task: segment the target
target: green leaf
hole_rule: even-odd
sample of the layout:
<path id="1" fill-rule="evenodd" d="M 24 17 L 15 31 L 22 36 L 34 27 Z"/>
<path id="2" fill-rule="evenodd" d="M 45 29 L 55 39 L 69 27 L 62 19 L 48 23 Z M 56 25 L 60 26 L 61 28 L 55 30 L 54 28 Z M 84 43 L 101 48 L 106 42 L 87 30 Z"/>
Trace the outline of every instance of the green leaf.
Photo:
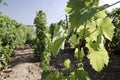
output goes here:
<path id="1" fill-rule="evenodd" d="M 75 27 L 80 27 L 78 26 L 82 25 L 87 21 L 91 21 L 92 18 L 99 12 L 105 9 L 106 5 L 102 5 L 104 6 L 92 7 L 88 9 L 87 9 L 79 10 L 81 9 L 76 10 L 71 14 L 70 15 L 70 22 L 72 27 L 74 28 Z"/>
<path id="2" fill-rule="evenodd" d="M 94 21 L 89 21 L 87 24 L 87 29 L 88 27 L 89 34 L 85 35 L 87 36 L 86 41 L 89 42 L 93 41 L 97 41 L 97 37 L 100 33 L 100 31 L 98 27 L 96 27 L 96 22 Z"/>
<path id="3" fill-rule="evenodd" d="M 65 69 L 69 69 L 70 67 L 70 63 L 72 62 L 68 59 L 64 61 L 64 65 Z"/>
<path id="4" fill-rule="evenodd" d="M 81 27 L 77 28 L 77 34 L 79 35 L 79 39 L 82 39 L 84 34 L 85 38 L 87 36 L 90 34 L 89 28 L 88 26 L 85 30 L 84 26 L 79 26 Z M 82 27 L 83 27 L 83 28 L 82 29 Z"/>
<path id="5" fill-rule="evenodd" d="M 76 10 L 80 10 L 84 9 L 89 8 L 94 5 L 97 6 L 99 1 L 100 0 L 93 0 L 95 1 L 91 0 L 85 0 L 87 1 L 79 0 L 69 0 L 69 2 L 68 2 L 65 10 L 67 13 L 71 13 L 75 10 L 78 11 Z"/>
<path id="6" fill-rule="evenodd" d="M 94 18 L 96 19 L 105 18 L 107 15 L 104 9 L 103 11 L 101 11 L 95 14 Z"/>
<path id="7" fill-rule="evenodd" d="M 112 40 L 112 39 L 114 32 L 114 25 L 112 23 L 112 19 L 111 19 L 107 17 L 106 18 L 100 19 L 97 21 L 99 22 L 98 26 L 100 26 L 101 30 L 102 30 L 104 35 L 107 39 Z"/>
<path id="8" fill-rule="evenodd" d="M 69 1 L 67 5 L 65 10 L 67 13 L 71 13 L 75 10 L 80 9 L 86 7 L 85 2 L 80 0 L 69 0 Z"/>
<path id="9" fill-rule="evenodd" d="M 80 52 L 78 52 L 78 48 L 75 49 L 75 54 L 73 55 L 77 58 L 80 58 L 81 61 L 85 55 L 83 48 L 82 48 Z M 79 54 L 78 55 L 78 53 L 79 53 Z"/>
<path id="10" fill-rule="evenodd" d="M 72 72 L 70 76 L 72 78 L 69 80 L 90 80 L 90 78 L 88 74 L 85 70 L 81 69 L 78 70 L 74 71 L 76 72 Z"/>
<path id="11" fill-rule="evenodd" d="M 72 41 L 73 45 L 73 47 L 77 46 L 75 45 L 79 43 L 79 39 L 76 34 L 72 34 L 71 38 L 70 36 L 70 41 Z"/>
<path id="12" fill-rule="evenodd" d="M 73 8 L 66 7 L 65 11 L 69 13 L 72 9 Z"/>
<path id="13" fill-rule="evenodd" d="M 103 69 L 104 65 L 108 65 L 109 60 L 109 56 L 108 56 L 107 52 L 103 46 L 100 46 L 99 52 L 98 50 L 96 51 L 91 48 L 91 50 L 89 47 L 90 52 L 91 53 L 87 56 L 90 61 L 90 63 L 93 68 L 94 69 L 99 72 Z"/>
<path id="14" fill-rule="evenodd" d="M 78 70 L 75 72 L 76 80 L 90 80 L 90 78 L 86 71 L 82 70 Z"/>
<path id="15" fill-rule="evenodd" d="M 90 45 L 92 49 L 93 48 L 95 51 L 99 51 L 100 46 L 99 43 L 98 43 L 94 41 L 93 43 L 92 41 Z"/>
<path id="16" fill-rule="evenodd" d="M 76 48 L 74 53 L 74 57 L 78 58 L 78 48 Z"/>
<path id="17" fill-rule="evenodd" d="M 45 80 L 43 79 L 47 78 L 47 76 L 51 73 L 48 71 L 43 71 L 42 74 L 42 80 Z"/>
<path id="18" fill-rule="evenodd" d="M 62 46 L 63 42 L 64 42 L 65 38 L 61 38 L 57 39 L 53 44 L 52 42 L 51 50 L 53 55 L 56 56 L 57 55 L 59 50 Z"/>
<path id="19" fill-rule="evenodd" d="M 43 73 L 44 78 L 43 76 L 42 80 L 65 80 L 65 77 L 63 75 L 62 76 L 60 72 L 50 72 L 52 73 L 48 72 L 44 72 L 46 73 Z"/>
<path id="20" fill-rule="evenodd" d="M 79 54 L 80 58 L 80 59 L 84 59 L 83 58 L 85 55 L 83 48 L 82 48 L 80 52 L 80 56 Z"/>

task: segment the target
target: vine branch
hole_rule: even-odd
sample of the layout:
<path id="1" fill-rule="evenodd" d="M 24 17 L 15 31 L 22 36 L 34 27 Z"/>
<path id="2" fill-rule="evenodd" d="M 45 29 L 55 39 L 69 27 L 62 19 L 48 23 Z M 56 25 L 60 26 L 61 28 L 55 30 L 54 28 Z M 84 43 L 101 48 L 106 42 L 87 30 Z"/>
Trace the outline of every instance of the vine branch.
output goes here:
<path id="1" fill-rule="evenodd" d="M 98 29 L 96 27 L 96 29 L 91 32 L 91 33 L 86 36 L 85 37 L 85 38 L 90 36 L 92 34 Z"/>
<path id="2" fill-rule="evenodd" d="M 106 7 L 107 8 L 111 7 L 119 3 L 120 3 L 120 1 L 118 1 Z"/>

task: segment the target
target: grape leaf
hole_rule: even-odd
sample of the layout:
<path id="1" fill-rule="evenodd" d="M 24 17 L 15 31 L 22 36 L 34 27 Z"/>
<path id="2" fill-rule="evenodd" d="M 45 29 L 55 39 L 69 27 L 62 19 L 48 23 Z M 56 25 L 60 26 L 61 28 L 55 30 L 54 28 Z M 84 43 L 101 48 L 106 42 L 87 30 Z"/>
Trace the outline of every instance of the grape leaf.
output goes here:
<path id="1" fill-rule="evenodd" d="M 99 47 L 99 43 L 95 42 L 91 42 L 90 47 L 91 45 L 91 49 L 92 47 L 95 51 L 99 51 L 100 45 Z"/>
<path id="2" fill-rule="evenodd" d="M 107 15 L 104 9 L 103 11 L 101 11 L 95 14 L 94 18 L 98 19 L 103 18 L 105 18 Z"/>
<path id="3" fill-rule="evenodd" d="M 45 76 L 41 79 L 44 80 L 65 80 L 65 78 L 62 74 L 61 76 L 61 73 L 57 72 L 52 73 L 48 72 L 44 72 L 43 75 Z"/>
<path id="4" fill-rule="evenodd" d="M 75 72 L 76 80 L 90 80 L 89 76 L 86 71 L 82 70 L 78 70 Z"/>
<path id="5" fill-rule="evenodd" d="M 77 46 L 75 45 L 79 43 L 79 37 L 78 39 L 76 34 L 74 34 L 70 37 L 70 41 L 72 41 L 73 45 L 73 47 Z"/>
<path id="6" fill-rule="evenodd" d="M 89 21 L 87 24 L 87 29 L 88 27 L 89 34 L 87 34 L 87 39 L 86 37 L 87 42 L 96 41 L 97 41 L 97 37 L 100 33 L 99 27 L 98 29 L 96 26 L 96 25 L 95 21 Z"/>
<path id="7" fill-rule="evenodd" d="M 58 52 L 62 45 L 62 43 L 63 43 L 65 38 L 60 38 L 56 40 L 51 46 L 51 50 L 53 55 L 56 56 Z"/>
<path id="8" fill-rule="evenodd" d="M 67 13 L 71 13 L 75 10 L 76 10 L 86 7 L 85 2 L 81 0 L 69 0 L 68 4 L 67 5 L 65 10 Z"/>
<path id="9" fill-rule="evenodd" d="M 105 9 L 106 7 L 106 5 L 102 5 L 104 6 L 93 7 L 86 9 L 78 9 L 77 7 L 77 11 L 75 8 L 74 11 L 71 15 L 70 13 L 70 19 L 71 25 L 74 29 L 74 27 L 80 27 L 78 26 L 82 25 L 87 21 L 91 21 L 91 20 L 93 17 L 94 16 L 99 12 Z M 77 4 L 77 3 L 76 2 L 76 4 Z"/>
<path id="10" fill-rule="evenodd" d="M 77 28 L 77 34 L 78 34 L 80 39 L 82 39 L 84 34 L 85 37 L 89 35 L 90 33 L 88 25 L 87 24 L 87 28 L 85 30 L 84 26 L 79 26 L 81 27 Z"/>
<path id="11" fill-rule="evenodd" d="M 98 50 L 96 51 L 91 48 L 92 49 L 88 49 L 90 50 L 90 54 L 87 56 L 90 61 L 91 66 L 97 71 L 100 72 L 104 66 L 104 65 L 108 65 L 109 60 L 109 56 L 108 56 L 107 52 L 103 46 L 100 46 L 99 51 Z"/>
<path id="12" fill-rule="evenodd" d="M 107 39 L 112 40 L 112 39 L 114 32 L 114 25 L 112 23 L 112 19 L 111 19 L 107 17 L 106 18 L 100 19 L 99 18 L 98 23 L 99 21 L 98 26 L 100 26 L 101 30 L 102 30 L 104 35 Z"/>
<path id="13" fill-rule="evenodd" d="M 80 58 L 81 61 L 85 55 L 83 48 L 82 48 L 80 52 L 78 52 L 78 48 L 75 49 L 75 54 L 73 55 L 77 58 Z M 78 53 L 79 53 L 79 54 L 78 55 Z"/>
<path id="14" fill-rule="evenodd" d="M 69 69 L 70 67 L 70 63 L 71 63 L 70 59 L 68 59 L 64 61 L 64 65 L 65 69 Z"/>

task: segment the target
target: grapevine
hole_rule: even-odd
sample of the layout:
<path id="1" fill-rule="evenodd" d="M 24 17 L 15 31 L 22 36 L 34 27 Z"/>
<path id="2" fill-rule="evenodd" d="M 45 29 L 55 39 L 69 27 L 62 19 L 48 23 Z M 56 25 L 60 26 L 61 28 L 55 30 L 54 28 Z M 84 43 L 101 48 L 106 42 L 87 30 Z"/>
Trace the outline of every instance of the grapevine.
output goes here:
<path id="1" fill-rule="evenodd" d="M 104 42 L 105 38 L 106 38 L 111 41 L 113 36 L 114 30 L 114 26 L 112 23 L 112 19 L 108 17 L 105 11 L 105 9 L 113 5 L 107 5 L 107 4 L 100 6 L 98 6 L 99 2 L 99 0 L 94 0 L 92 1 L 88 0 L 82 1 L 84 0 L 69 0 L 69 2 L 68 2 L 65 10 L 68 14 L 69 18 L 69 24 L 70 24 L 66 30 L 65 27 L 65 26 L 60 24 L 59 26 L 58 23 L 51 24 L 50 30 L 48 33 L 50 32 L 51 36 L 51 42 L 47 45 L 49 45 L 49 49 L 48 53 L 56 57 L 61 53 L 59 52 L 64 52 L 61 55 L 65 54 L 65 52 L 64 51 L 73 49 L 73 58 L 75 58 L 77 60 L 76 67 L 73 67 L 71 66 L 72 62 L 70 58 L 65 60 L 64 61 L 62 65 L 63 65 L 63 68 L 59 69 L 60 68 L 57 68 L 51 72 L 50 68 L 51 67 L 47 65 L 48 67 L 48 69 L 43 70 L 43 74 L 42 80 L 84 80 L 90 80 L 88 73 L 84 70 L 84 66 L 82 60 L 86 57 L 88 58 L 93 69 L 99 72 L 102 70 L 105 65 L 108 65 L 109 59 L 109 58 L 108 54 L 104 46 Z M 69 43 L 69 47 L 65 47 L 65 42 Z M 64 72 L 69 70 L 69 74 L 65 74 Z M 47 59 L 50 60 L 52 59 Z"/>
<path id="2" fill-rule="evenodd" d="M 17 48 L 19 48 L 20 45 L 25 44 L 28 39 L 28 36 L 32 34 L 30 29 L 22 24 L 19 23 L 7 16 L 2 14 L 0 14 L 0 69 L 6 66 L 8 62 L 12 61 L 11 60 L 11 55 L 13 54 L 13 50 Z M 32 37 L 30 38 L 29 36 L 29 39 L 32 39 Z"/>

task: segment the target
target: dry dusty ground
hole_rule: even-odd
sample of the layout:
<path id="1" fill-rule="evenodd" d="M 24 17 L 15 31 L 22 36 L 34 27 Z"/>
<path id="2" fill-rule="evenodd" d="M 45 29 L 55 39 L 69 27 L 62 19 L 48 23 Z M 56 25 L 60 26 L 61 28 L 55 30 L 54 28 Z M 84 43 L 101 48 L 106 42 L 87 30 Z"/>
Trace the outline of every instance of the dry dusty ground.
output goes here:
<path id="1" fill-rule="evenodd" d="M 12 60 L 9 64 L 7 68 L 6 68 L 1 71 L 0 72 L 0 80 L 41 80 L 41 72 L 42 72 L 39 66 L 39 62 L 36 61 L 34 57 L 33 50 L 34 49 L 31 49 L 29 45 L 25 45 L 23 46 L 19 49 L 14 51 L 15 53 L 15 54 L 12 58 Z"/>

